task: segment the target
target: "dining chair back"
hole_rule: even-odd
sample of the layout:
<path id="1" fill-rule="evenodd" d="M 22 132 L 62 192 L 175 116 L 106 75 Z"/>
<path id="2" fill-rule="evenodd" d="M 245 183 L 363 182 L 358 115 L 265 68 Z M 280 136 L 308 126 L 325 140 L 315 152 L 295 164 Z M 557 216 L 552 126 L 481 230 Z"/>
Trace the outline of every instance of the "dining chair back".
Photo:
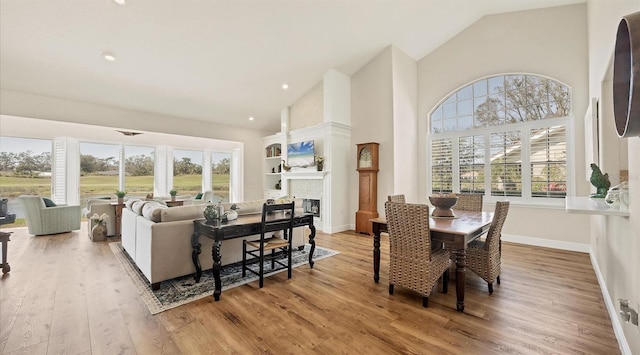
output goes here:
<path id="1" fill-rule="evenodd" d="M 493 282 L 496 281 L 500 285 L 501 259 L 501 232 L 509 210 L 509 201 L 497 201 L 493 219 L 486 237 L 484 240 L 477 239 L 469 244 L 467 250 L 467 267 L 488 283 L 489 294 L 493 294 Z"/>
<path id="2" fill-rule="evenodd" d="M 456 195 L 458 198 L 456 205 L 452 208 L 455 210 L 460 210 L 481 212 L 483 207 L 483 194 L 457 193 Z"/>
<path id="3" fill-rule="evenodd" d="M 397 195 L 388 195 L 388 201 L 395 202 L 405 203 L 405 195 L 403 194 L 399 194 Z"/>
<path id="4" fill-rule="evenodd" d="M 449 261 L 449 252 L 441 248 L 432 251 L 429 223 L 429 206 L 421 204 L 411 204 L 387 201 L 385 205 L 385 210 L 389 235 L 390 251 L 389 294 L 393 294 L 395 284 L 419 293 L 423 298 L 423 306 L 428 307 L 428 297 L 439 278 L 443 275 L 443 293 L 447 292 Z"/>
<path id="5" fill-rule="evenodd" d="M 260 239 L 256 240 L 244 240 L 243 245 L 242 276 L 246 276 L 246 271 L 249 271 L 259 276 L 259 287 L 263 288 L 264 270 L 264 261 L 271 261 L 271 270 L 268 272 L 276 271 L 275 263 L 280 266 L 277 271 L 287 267 L 288 273 L 288 278 L 292 278 L 292 247 L 295 207 L 295 201 L 290 203 L 276 204 L 263 204 L 262 210 L 261 223 Z M 247 262 L 247 256 L 252 256 L 254 260 L 259 263 L 257 271 L 250 268 Z M 282 251 L 286 257 L 286 264 L 282 260 L 282 256 L 280 253 L 276 254 L 276 250 Z M 273 232 L 281 232 L 285 235 L 281 238 L 278 234 Z M 271 250 L 270 255 L 266 256 L 265 252 Z"/>

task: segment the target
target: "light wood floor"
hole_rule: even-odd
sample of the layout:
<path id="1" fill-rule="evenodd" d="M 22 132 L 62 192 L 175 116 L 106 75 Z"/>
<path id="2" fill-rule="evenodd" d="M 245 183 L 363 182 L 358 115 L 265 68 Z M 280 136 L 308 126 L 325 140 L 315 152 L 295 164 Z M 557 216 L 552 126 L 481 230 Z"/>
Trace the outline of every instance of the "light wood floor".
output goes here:
<path id="1" fill-rule="evenodd" d="M 451 281 L 449 295 L 434 291 L 425 310 L 420 297 L 397 287 L 393 296 L 388 295 L 388 238 L 382 237 L 381 283 L 374 283 L 372 277 L 372 242 L 370 237 L 352 233 L 318 234 L 317 245 L 341 251 L 339 255 L 316 262 L 314 269 L 304 266 L 295 269 L 291 281 L 283 273 L 266 279 L 264 289 L 257 289 L 257 282 L 223 292 L 220 303 L 210 297 L 152 316 L 106 242 L 92 243 L 84 230 L 52 236 L 35 237 L 27 234 L 26 227 L 14 230 L 8 250 L 12 271 L 0 279 L 0 353 L 5 354 L 271 354 L 432 354 L 577 354 L 618 354 L 619 350 L 594 272 L 587 254 L 503 243 L 502 285 L 496 285 L 494 294 L 489 297 L 485 283 L 471 272 L 467 272 L 466 313 L 455 312 L 455 280 Z"/>

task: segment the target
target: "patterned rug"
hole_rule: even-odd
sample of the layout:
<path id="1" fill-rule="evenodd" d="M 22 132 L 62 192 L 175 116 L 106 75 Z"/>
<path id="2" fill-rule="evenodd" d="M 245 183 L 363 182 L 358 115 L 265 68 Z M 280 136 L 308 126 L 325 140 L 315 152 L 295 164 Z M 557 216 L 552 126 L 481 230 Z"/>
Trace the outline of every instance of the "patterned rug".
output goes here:
<path id="1" fill-rule="evenodd" d="M 213 274 L 210 270 L 203 271 L 200 283 L 195 283 L 193 275 L 188 275 L 162 282 L 159 290 L 152 290 L 147 278 L 142 274 L 128 255 L 123 249 L 120 242 L 108 243 L 112 251 L 134 283 L 148 308 L 153 315 L 208 296 L 212 297 L 214 286 Z M 224 266 L 221 271 L 222 291 L 258 280 L 258 276 L 248 272 L 246 278 L 241 276 L 242 269 L 241 262 Z M 308 264 L 308 257 L 311 245 L 306 244 L 304 250 L 300 251 L 296 248 L 292 252 L 292 268 Z M 313 259 L 315 261 L 330 257 L 340 252 L 316 246 Z M 265 265 L 265 277 L 286 271 L 286 269 L 270 272 L 272 264 L 268 261 Z M 252 268 L 257 270 L 258 265 L 254 264 Z"/>

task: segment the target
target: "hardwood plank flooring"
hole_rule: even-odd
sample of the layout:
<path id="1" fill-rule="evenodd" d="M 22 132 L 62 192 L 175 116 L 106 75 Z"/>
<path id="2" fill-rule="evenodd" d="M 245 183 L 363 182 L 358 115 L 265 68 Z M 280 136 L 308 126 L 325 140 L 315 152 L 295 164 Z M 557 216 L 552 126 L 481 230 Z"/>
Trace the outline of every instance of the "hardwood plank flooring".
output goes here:
<path id="1" fill-rule="evenodd" d="M 133 284 L 105 242 L 91 243 L 84 222 L 82 230 L 58 235 L 34 237 L 28 234 L 26 228 L 15 228 L 8 249 L 11 272 L 0 279 L 0 354 L 368 354 L 616 354 L 620 353 L 589 256 L 585 254 L 503 242 L 502 284 L 494 286 L 493 296 L 488 294 L 486 283 L 471 272 L 467 273 L 465 313 L 455 312 L 455 280 L 451 280 L 448 294 L 440 294 L 441 285 L 431 293 L 428 308 L 423 308 L 421 297 L 397 286 L 394 295 L 388 295 L 388 237 L 382 236 L 380 283 L 372 282 L 372 237 L 348 232 L 327 235 L 318 233 L 317 245 L 341 251 L 339 255 L 316 262 L 312 270 L 306 265 L 295 269 L 291 281 L 283 273 L 267 278 L 263 289 L 259 289 L 256 282 L 223 292 L 220 303 L 210 297 L 155 315 L 150 314 Z"/>

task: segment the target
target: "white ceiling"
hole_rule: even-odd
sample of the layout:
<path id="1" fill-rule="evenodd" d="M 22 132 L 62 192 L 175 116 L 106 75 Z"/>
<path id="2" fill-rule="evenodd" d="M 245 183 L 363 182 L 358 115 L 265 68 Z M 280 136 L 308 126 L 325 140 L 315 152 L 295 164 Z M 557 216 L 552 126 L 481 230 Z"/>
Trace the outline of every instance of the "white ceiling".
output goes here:
<path id="1" fill-rule="evenodd" d="M 108 0 L 0 0 L 0 88 L 113 106 L 129 109 L 271 131 L 279 131 L 280 112 L 320 81 L 326 71 L 333 68 L 351 75 L 390 44 L 418 60 L 484 15 L 585 2 L 581 0 L 217 0 L 130 0 L 123 6 Z M 117 56 L 116 62 L 106 62 L 100 56 L 106 50 Z M 280 89 L 283 82 L 290 84 L 287 91 Z"/>

